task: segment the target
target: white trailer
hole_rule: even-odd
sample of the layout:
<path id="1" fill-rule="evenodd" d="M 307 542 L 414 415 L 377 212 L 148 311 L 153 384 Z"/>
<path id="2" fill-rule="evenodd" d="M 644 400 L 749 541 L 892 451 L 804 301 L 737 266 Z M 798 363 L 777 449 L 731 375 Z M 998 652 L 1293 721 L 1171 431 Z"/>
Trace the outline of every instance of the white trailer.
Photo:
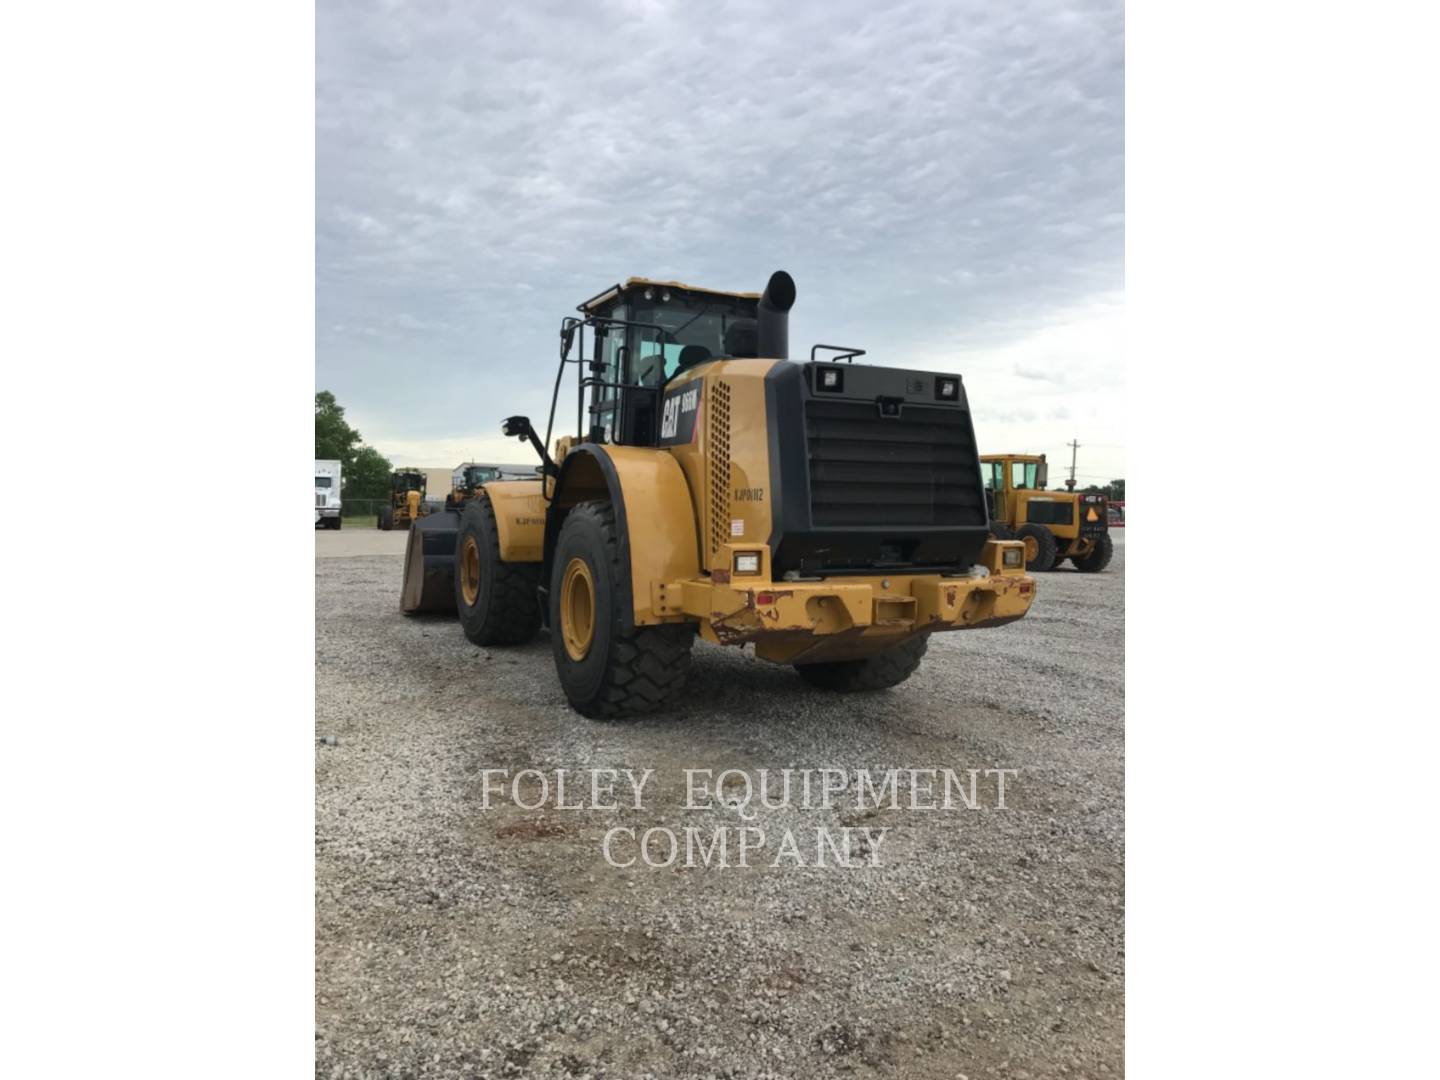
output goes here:
<path id="1" fill-rule="evenodd" d="M 331 529 L 341 529 L 341 462 L 337 460 L 315 459 L 315 525 Z"/>

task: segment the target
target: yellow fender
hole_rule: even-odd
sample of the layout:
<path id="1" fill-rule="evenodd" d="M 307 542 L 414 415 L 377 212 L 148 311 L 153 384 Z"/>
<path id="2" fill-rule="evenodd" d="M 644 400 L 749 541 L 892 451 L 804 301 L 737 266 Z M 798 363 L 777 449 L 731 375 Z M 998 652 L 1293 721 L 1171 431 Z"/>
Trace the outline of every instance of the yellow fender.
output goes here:
<path id="1" fill-rule="evenodd" d="M 546 509 L 539 479 L 514 481 L 492 481 L 484 484 L 483 489 L 491 504 L 497 525 L 500 558 L 506 562 L 539 562 L 543 559 Z"/>
<path id="2" fill-rule="evenodd" d="M 684 615 L 658 613 L 652 605 L 652 583 L 695 578 L 699 573 L 699 546 L 690 491 L 680 464 L 671 454 L 650 448 L 585 444 L 571 447 L 564 460 L 556 486 L 555 507 L 569 507 L 588 500 L 609 499 L 614 507 L 620 535 L 622 565 L 629 566 L 629 580 L 621 584 L 622 600 L 627 593 L 635 626 L 684 621 Z M 551 562 L 559 527 L 548 530 L 545 539 L 545 582 L 551 577 Z"/>

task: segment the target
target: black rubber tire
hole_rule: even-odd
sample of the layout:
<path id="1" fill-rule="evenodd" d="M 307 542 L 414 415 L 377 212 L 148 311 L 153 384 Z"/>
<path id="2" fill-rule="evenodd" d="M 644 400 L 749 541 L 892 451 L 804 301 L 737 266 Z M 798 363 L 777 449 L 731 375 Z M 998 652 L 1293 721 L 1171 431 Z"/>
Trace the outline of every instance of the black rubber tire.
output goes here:
<path id="1" fill-rule="evenodd" d="M 1017 538 L 1023 540 L 1027 537 L 1035 537 L 1038 550 L 1034 561 L 1027 560 L 1026 570 L 1041 572 L 1052 570 L 1056 561 L 1057 547 L 1056 539 L 1049 529 L 1042 525 L 1027 523 L 1018 530 Z"/>
<path id="2" fill-rule="evenodd" d="M 989 534 L 992 539 L 1001 540 L 1012 540 L 1016 539 L 1016 533 L 1006 523 L 998 521 L 991 521 L 989 527 Z"/>
<path id="3" fill-rule="evenodd" d="M 1089 554 L 1083 557 L 1071 559 L 1077 570 L 1086 573 L 1096 573 L 1105 569 L 1110 562 L 1113 555 L 1113 542 L 1108 532 L 1101 535 L 1096 541 L 1095 546 Z"/>
<path id="4" fill-rule="evenodd" d="M 625 628 L 621 586 L 630 570 L 621 563 L 619 536 L 612 505 L 605 500 L 580 503 L 567 514 L 557 538 L 549 595 L 551 639 L 558 677 L 573 709 L 594 720 L 618 720 L 657 712 L 683 688 L 690 666 L 695 627 L 689 623 Z M 560 607 L 564 570 L 577 556 L 587 564 L 594 584 L 594 636 L 584 659 L 572 660 L 563 641 Z"/>
<path id="5" fill-rule="evenodd" d="M 342 526 L 342 520 L 338 515 L 333 519 L 333 530 L 339 531 Z"/>
<path id="6" fill-rule="evenodd" d="M 469 502 L 462 515 L 456 539 L 454 584 L 457 613 L 466 637 L 475 645 L 517 645 L 530 641 L 539 631 L 541 620 L 537 588 L 540 574 L 540 563 L 502 562 L 499 551 L 498 530 L 493 509 L 488 497 Z M 480 580 L 475 605 L 468 605 L 464 594 L 462 560 L 467 538 L 474 537 L 479 558 Z"/>
<path id="7" fill-rule="evenodd" d="M 378 527 L 385 531 L 390 531 L 393 529 L 394 513 L 393 507 L 386 506 L 380 511 Z"/>
<path id="8" fill-rule="evenodd" d="M 846 693 L 876 691 L 892 688 L 908 679 L 919 666 L 928 648 L 928 635 L 919 635 L 872 656 L 862 659 L 793 665 L 801 678 L 814 686 L 833 691 Z"/>

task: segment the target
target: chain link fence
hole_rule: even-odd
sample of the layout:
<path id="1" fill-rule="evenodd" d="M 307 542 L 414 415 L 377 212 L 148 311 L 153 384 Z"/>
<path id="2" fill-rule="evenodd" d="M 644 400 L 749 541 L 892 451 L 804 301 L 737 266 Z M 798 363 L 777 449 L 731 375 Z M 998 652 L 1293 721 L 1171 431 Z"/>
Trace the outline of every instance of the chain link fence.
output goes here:
<path id="1" fill-rule="evenodd" d="M 368 522 L 371 527 L 375 526 L 379 514 L 383 507 L 390 504 L 388 498 L 365 498 L 345 497 L 342 501 L 342 518 L 346 524 L 362 527 Z M 426 496 L 425 505 L 432 511 L 444 509 L 444 497 L 434 498 Z"/>

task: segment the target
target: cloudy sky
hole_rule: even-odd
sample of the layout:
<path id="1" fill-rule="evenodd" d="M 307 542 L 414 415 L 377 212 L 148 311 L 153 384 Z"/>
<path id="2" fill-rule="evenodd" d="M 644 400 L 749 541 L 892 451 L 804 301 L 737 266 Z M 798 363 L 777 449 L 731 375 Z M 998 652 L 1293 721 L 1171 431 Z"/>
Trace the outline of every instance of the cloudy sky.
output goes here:
<path id="1" fill-rule="evenodd" d="M 631 274 L 758 291 L 774 268 L 788 269 L 799 287 L 790 336 L 796 356 L 817 340 L 863 346 L 871 363 L 961 372 L 968 386 L 982 451 L 1040 451 L 1069 464 L 1068 441 L 1078 438 L 1081 481 L 1123 476 L 1123 6 L 1120 0 L 940 0 L 884 5 L 846 0 L 806 3 L 530 0 L 524 3 L 319 0 L 317 60 L 317 387 L 333 390 L 364 437 L 398 464 L 452 465 L 467 457 L 530 463 L 526 448 L 498 437 L 499 420 L 514 412 L 544 419 L 557 363 L 557 325 L 581 301 Z"/>

